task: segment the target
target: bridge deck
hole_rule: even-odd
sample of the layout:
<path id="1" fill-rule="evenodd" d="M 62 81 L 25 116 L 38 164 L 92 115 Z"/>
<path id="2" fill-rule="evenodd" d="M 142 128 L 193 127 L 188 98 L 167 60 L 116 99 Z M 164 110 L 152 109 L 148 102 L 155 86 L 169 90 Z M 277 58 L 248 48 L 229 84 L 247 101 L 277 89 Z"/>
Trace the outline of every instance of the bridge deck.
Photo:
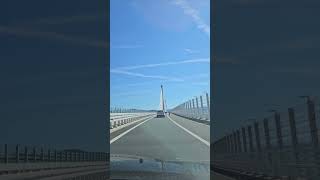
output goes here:
<path id="1" fill-rule="evenodd" d="M 193 161 L 197 162 L 204 161 L 208 161 L 210 156 L 210 148 L 205 144 L 175 124 L 167 117 L 163 118 L 153 118 L 140 125 L 122 137 L 112 143 L 110 147 L 111 154 L 125 154 L 143 156 L 162 159 L 163 160 L 172 160 Z M 182 121 L 181 117 L 171 115 L 170 118 L 203 139 L 209 142 L 210 130 L 209 126 L 188 120 Z M 111 140 L 117 136 L 112 134 L 111 134 Z M 118 132 L 117 135 L 122 134 Z"/>

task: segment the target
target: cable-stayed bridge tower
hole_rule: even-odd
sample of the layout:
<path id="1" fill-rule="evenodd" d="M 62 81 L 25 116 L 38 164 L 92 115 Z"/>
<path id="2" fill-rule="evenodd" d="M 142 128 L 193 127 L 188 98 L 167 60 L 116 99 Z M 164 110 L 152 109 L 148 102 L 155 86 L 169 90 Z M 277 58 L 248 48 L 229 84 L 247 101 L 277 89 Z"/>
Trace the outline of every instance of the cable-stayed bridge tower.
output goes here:
<path id="1" fill-rule="evenodd" d="M 160 100 L 159 110 L 163 111 L 164 113 L 165 111 L 165 106 L 164 99 L 163 86 L 161 85 Z"/>

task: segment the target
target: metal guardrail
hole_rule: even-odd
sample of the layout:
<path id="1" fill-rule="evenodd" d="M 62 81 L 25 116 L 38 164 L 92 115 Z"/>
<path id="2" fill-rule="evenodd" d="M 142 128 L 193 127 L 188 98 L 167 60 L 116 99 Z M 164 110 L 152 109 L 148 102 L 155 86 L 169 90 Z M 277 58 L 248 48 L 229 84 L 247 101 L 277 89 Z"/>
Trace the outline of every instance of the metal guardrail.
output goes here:
<path id="1" fill-rule="evenodd" d="M 177 115 L 184 117 L 201 121 L 210 121 L 210 98 L 207 92 L 204 96 L 202 95 L 193 99 L 187 101 L 177 106 L 170 111 L 171 112 Z"/>
<path id="2" fill-rule="evenodd" d="M 236 169 L 240 171 L 249 171 L 253 173 L 265 174 L 271 176 L 287 176 L 291 179 L 303 178 L 308 179 L 319 179 L 320 175 L 320 150 L 319 146 L 320 124 L 320 102 L 318 98 L 308 98 L 307 103 L 301 104 L 288 108 L 288 112 L 282 112 L 274 111 L 272 116 L 267 117 L 259 121 L 256 120 L 241 127 L 226 135 L 213 143 L 211 151 L 214 165 L 228 169 Z"/>
<path id="3" fill-rule="evenodd" d="M 116 128 L 123 125 L 134 122 L 135 121 L 139 120 L 143 118 L 155 115 L 155 113 L 110 113 L 110 129 Z"/>
<path id="4" fill-rule="evenodd" d="M 109 157 L 109 154 L 105 152 L 90 152 L 75 150 L 60 150 L 46 149 L 41 147 L 37 147 L 17 145 L 12 145 L 4 144 L 0 146 L 1 150 L 0 151 L 0 164 L 19 163 L 31 163 L 54 162 L 79 162 L 102 161 L 108 161 Z"/>

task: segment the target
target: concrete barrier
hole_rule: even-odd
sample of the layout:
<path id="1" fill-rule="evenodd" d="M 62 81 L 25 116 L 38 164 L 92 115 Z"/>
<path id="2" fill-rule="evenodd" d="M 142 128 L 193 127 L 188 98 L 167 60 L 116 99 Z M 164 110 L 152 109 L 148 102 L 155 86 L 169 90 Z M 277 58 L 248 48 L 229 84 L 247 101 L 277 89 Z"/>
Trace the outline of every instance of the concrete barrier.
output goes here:
<path id="1" fill-rule="evenodd" d="M 112 129 L 120 127 L 128 124 L 134 122 L 143 118 L 150 117 L 155 115 L 155 113 L 111 113 L 110 116 L 110 129 Z"/>

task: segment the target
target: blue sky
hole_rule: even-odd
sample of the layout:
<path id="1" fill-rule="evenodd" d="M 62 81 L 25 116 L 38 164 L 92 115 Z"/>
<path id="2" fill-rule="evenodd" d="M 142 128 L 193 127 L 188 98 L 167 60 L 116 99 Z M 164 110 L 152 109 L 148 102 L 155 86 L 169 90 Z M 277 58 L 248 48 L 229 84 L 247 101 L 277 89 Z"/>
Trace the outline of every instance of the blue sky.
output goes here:
<path id="1" fill-rule="evenodd" d="M 115 0 L 111 0 L 110 25 L 110 31 L 111 45 L 110 54 L 111 77 L 110 81 L 111 93 L 111 106 L 115 107 L 149 109 L 157 109 L 159 105 L 160 85 L 164 85 L 164 92 L 168 108 L 173 107 L 196 95 L 202 94 L 206 91 L 209 92 L 209 83 L 210 29 L 210 11 L 209 0 L 164 0 L 160 1 L 140 0 L 127 0 L 121 1 Z"/>

